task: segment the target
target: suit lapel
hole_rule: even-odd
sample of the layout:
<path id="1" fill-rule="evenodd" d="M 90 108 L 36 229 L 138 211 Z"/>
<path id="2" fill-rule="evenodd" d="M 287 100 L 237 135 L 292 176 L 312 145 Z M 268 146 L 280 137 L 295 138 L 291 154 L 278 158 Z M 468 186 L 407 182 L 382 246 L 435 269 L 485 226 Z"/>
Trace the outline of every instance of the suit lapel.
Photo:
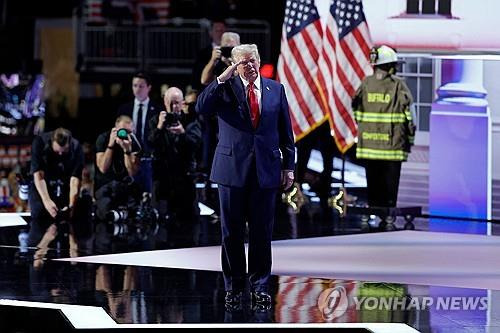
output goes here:
<path id="1" fill-rule="evenodd" d="M 231 88 L 238 102 L 239 110 L 242 116 L 249 125 L 253 128 L 250 117 L 250 110 L 246 96 L 245 90 L 242 82 L 239 76 L 235 76 L 230 83 Z"/>
<path id="2" fill-rule="evenodd" d="M 259 128 L 261 124 L 264 117 L 266 117 L 268 110 L 269 110 L 268 105 L 271 95 L 271 91 L 270 87 L 267 83 L 267 79 L 265 79 L 261 77 L 260 88 L 261 97 L 260 104 L 261 102 L 260 117 L 259 122 L 257 126 L 257 130 Z"/>
<path id="3" fill-rule="evenodd" d="M 269 95 L 267 94 L 270 92 L 268 87 L 264 79 L 261 76 L 260 81 L 261 79 L 260 85 L 261 99 L 260 104 L 261 102 L 261 112 L 260 116 L 261 118 L 266 115 L 265 114 L 266 110 L 267 110 L 266 103 L 268 100 Z"/>

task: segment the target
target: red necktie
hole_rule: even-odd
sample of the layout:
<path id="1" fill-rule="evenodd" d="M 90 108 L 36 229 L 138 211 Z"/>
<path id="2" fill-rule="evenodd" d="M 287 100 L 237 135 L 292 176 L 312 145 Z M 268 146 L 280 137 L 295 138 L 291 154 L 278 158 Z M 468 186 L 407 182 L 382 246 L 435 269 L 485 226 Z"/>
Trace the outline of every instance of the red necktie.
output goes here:
<path id="1" fill-rule="evenodd" d="M 254 91 L 254 83 L 249 83 L 248 97 L 248 101 L 250 108 L 250 115 L 253 127 L 256 129 L 259 121 L 259 115 L 260 117 L 259 110 L 259 105 L 257 97 Z"/>

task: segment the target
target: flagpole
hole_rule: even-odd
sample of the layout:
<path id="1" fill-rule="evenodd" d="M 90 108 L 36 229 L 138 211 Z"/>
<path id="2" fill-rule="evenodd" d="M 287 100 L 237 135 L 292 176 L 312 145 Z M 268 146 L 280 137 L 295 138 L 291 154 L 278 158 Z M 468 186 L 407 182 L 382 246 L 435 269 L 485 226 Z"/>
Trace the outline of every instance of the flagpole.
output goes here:
<path id="1" fill-rule="evenodd" d="M 346 154 L 342 153 L 341 158 L 342 158 L 341 175 L 341 185 L 337 194 L 333 196 L 328 200 L 329 206 L 337 210 L 342 220 L 346 216 L 347 212 L 347 195 L 345 185 L 345 155 Z"/>
<path id="2" fill-rule="evenodd" d="M 341 178 L 341 189 L 345 189 L 345 155 L 346 154 L 342 153 L 342 161 Z"/>

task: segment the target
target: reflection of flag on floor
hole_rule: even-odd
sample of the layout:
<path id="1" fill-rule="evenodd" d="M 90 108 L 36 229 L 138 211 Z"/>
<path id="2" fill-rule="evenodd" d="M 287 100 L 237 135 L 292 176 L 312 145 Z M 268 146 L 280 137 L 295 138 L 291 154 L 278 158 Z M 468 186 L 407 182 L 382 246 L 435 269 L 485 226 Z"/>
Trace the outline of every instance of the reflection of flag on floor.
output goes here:
<path id="1" fill-rule="evenodd" d="M 323 37 L 322 50 L 318 62 L 319 69 L 318 74 L 318 79 L 322 96 L 325 100 L 327 107 L 330 123 L 338 147 L 343 153 L 353 144 L 357 135 L 357 128 L 353 115 L 351 105 L 352 98 L 364 77 L 372 73 L 372 68 L 369 61 L 369 56 L 371 45 L 371 41 L 368 28 L 364 14 L 361 0 L 332 0 Z"/>
<path id="2" fill-rule="evenodd" d="M 275 312 L 276 322 L 283 323 L 318 323 L 327 321 L 330 322 L 357 322 L 357 313 L 355 309 L 355 303 L 351 301 L 358 291 L 356 287 L 358 282 L 354 281 L 340 280 L 329 280 L 299 277 L 280 276 L 278 292 L 276 298 L 276 303 Z M 318 306 L 318 300 L 322 292 L 327 289 L 336 287 L 341 285 L 346 291 L 346 295 L 350 302 L 346 312 L 341 316 L 332 320 L 325 320 Z"/>
<path id="3" fill-rule="evenodd" d="M 281 52 L 277 67 L 277 79 L 282 82 L 285 88 L 289 104 L 291 120 L 294 133 L 297 141 L 324 120 L 323 102 L 320 97 L 315 78 L 317 70 L 317 62 L 320 54 L 323 35 L 321 24 L 317 9 L 312 0 L 287 0 L 286 5 L 285 16 L 282 33 Z"/>

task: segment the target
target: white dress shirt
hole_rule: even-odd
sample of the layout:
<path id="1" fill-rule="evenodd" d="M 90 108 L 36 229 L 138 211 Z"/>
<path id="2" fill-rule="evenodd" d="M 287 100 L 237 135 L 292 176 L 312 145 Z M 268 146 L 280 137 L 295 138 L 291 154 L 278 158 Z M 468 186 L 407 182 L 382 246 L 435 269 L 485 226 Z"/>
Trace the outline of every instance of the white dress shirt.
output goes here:
<path id="1" fill-rule="evenodd" d="M 143 135 L 145 135 L 144 131 L 145 127 L 147 113 L 148 109 L 148 105 L 150 100 L 149 97 L 142 101 L 143 102 L 139 101 L 136 97 L 134 100 L 134 107 L 132 117 L 133 122 L 134 126 L 134 132 L 137 133 L 136 125 L 138 124 L 138 120 L 139 104 L 142 104 L 142 131 Z"/>
<path id="2" fill-rule="evenodd" d="M 261 91 L 261 82 L 260 75 L 258 75 L 258 76 L 254 83 L 254 90 L 259 106 L 259 112 L 261 115 L 262 111 L 262 107 L 261 96 L 262 96 Z M 247 102 L 248 100 L 249 81 L 248 81 L 241 76 L 240 77 L 243 83 L 245 91 Z"/>

